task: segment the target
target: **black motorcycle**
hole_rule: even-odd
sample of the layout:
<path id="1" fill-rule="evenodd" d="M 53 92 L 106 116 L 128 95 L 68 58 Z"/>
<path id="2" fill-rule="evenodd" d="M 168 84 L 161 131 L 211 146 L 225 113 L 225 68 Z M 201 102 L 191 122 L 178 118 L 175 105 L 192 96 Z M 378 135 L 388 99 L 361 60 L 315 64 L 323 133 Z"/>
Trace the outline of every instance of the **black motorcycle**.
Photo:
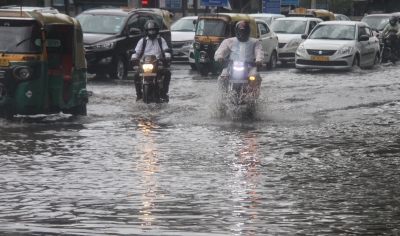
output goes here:
<path id="1" fill-rule="evenodd" d="M 382 63 L 386 63 L 390 60 L 393 64 L 394 63 L 398 60 L 398 56 L 399 52 L 396 49 L 395 44 L 398 44 L 397 30 L 391 29 L 393 30 L 389 30 L 386 34 L 382 34 L 377 38 L 379 38 L 380 48 L 381 49 L 380 54 L 380 62 Z"/>
<path id="2" fill-rule="evenodd" d="M 168 99 L 162 99 L 163 89 L 163 85 L 164 77 L 157 72 L 164 68 L 164 59 L 158 59 L 153 55 L 144 55 L 139 62 L 139 66 L 135 68 L 140 70 L 139 76 L 140 76 L 142 84 L 143 98 L 143 102 L 147 104 L 153 102 L 157 103 L 168 102 Z"/>

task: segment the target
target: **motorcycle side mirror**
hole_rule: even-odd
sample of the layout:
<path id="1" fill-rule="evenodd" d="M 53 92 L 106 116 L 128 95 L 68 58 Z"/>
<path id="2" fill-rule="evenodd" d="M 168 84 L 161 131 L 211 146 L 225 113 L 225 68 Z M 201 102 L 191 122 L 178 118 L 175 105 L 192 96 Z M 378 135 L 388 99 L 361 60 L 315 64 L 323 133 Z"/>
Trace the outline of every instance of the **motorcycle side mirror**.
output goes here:
<path id="1" fill-rule="evenodd" d="M 307 39 L 308 38 L 308 34 L 305 33 L 301 35 L 302 40 L 303 39 Z"/>
<path id="2" fill-rule="evenodd" d="M 359 41 L 368 41 L 369 40 L 369 36 L 367 35 L 361 35 L 359 39 Z"/>
<path id="3" fill-rule="evenodd" d="M 129 34 L 132 35 L 140 35 L 141 34 L 141 30 L 137 28 L 130 28 L 129 30 Z"/>

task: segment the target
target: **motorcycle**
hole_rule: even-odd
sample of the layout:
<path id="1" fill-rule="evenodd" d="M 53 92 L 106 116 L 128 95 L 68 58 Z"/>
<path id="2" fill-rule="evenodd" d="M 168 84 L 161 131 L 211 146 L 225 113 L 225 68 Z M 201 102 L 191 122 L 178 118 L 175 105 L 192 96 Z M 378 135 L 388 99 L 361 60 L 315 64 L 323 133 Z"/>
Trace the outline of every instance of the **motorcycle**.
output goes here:
<path id="1" fill-rule="evenodd" d="M 157 59 L 155 55 L 144 55 L 139 62 L 139 66 L 134 67 L 135 70 L 140 70 L 139 76 L 141 77 L 142 84 L 143 98 L 143 102 L 148 104 L 152 102 L 159 103 L 167 102 L 170 100 L 162 98 L 163 90 L 163 85 L 164 77 L 156 73 L 163 68 L 165 59 Z"/>
<path id="2" fill-rule="evenodd" d="M 396 33 L 397 35 L 397 30 L 391 29 L 393 30 L 389 30 L 386 34 L 382 34 L 378 36 L 381 50 L 380 55 L 380 62 L 386 63 L 390 60 L 393 64 L 394 63 L 398 60 L 398 51 L 394 49 L 394 44 L 399 42 Z"/>
<path id="3" fill-rule="evenodd" d="M 237 61 L 233 61 L 229 60 L 228 66 L 223 71 L 217 80 L 220 82 L 220 86 L 222 97 L 222 101 L 226 101 L 224 106 L 229 105 L 233 108 L 234 118 L 239 118 L 239 112 L 244 110 L 247 115 L 253 115 L 255 112 L 255 110 L 260 91 L 261 78 L 257 71 L 259 71 L 254 62 Z"/>

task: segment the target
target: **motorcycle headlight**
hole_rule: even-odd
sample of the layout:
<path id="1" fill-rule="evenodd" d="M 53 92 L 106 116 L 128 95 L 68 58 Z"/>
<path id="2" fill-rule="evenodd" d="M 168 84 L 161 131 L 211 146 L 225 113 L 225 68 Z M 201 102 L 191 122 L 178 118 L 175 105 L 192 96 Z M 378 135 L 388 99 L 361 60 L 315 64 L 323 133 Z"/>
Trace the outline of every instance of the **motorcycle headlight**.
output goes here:
<path id="1" fill-rule="evenodd" d="M 218 43 L 214 43 L 212 46 L 213 50 L 215 50 L 215 52 L 218 48 L 220 44 Z"/>
<path id="2" fill-rule="evenodd" d="M 254 81 L 255 80 L 255 76 L 250 76 L 249 79 L 250 81 Z"/>
<path id="3" fill-rule="evenodd" d="M 301 53 L 305 53 L 306 51 L 304 45 L 304 43 L 301 43 L 298 48 L 297 51 L 297 52 Z"/>
<path id="4" fill-rule="evenodd" d="M 17 67 L 13 70 L 13 74 L 16 79 L 21 80 L 26 80 L 31 78 L 33 74 L 33 68 L 26 66 L 20 66 L 22 67 Z"/>
<path id="5" fill-rule="evenodd" d="M 198 42 L 195 42 L 193 45 L 194 49 L 199 50 L 201 46 L 202 45 Z"/>
<path id="6" fill-rule="evenodd" d="M 300 39 L 292 39 L 287 45 L 287 47 L 298 47 L 301 41 Z"/>
<path id="7" fill-rule="evenodd" d="M 144 72 L 144 73 L 148 73 L 152 72 L 153 68 L 153 64 L 144 64 L 143 63 L 142 68 Z"/>
<path id="8" fill-rule="evenodd" d="M 114 47 L 116 43 L 117 42 L 112 42 L 108 43 L 99 45 L 94 45 L 92 46 L 94 50 L 106 50 L 114 48 Z"/>
<path id="9" fill-rule="evenodd" d="M 345 46 L 341 48 L 338 52 L 338 54 L 348 54 L 352 52 L 353 46 Z"/>

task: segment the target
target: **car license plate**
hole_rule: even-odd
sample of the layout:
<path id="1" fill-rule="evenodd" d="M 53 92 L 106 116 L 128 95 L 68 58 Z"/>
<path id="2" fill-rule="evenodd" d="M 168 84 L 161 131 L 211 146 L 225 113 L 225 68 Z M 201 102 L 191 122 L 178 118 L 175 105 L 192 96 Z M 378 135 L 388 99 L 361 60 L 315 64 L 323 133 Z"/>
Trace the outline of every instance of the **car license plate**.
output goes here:
<path id="1" fill-rule="evenodd" d="M 327 56 L 311 56 L 311 60 L 320 61 L 329 61 L 329 57 Z"/>
<path id="2" fill-rule="evenodd" d="M 143 76 L 155 76 L 158 74 L 156 73 L 141 73 L 138 75 Z"/>
<path id="3" fill-rule="evenodd" d="M 210 38 L 205 38 L 204 37 L 203 42 L 208 43 L 212 42 L 211 41 Z"/>
<path id="4" fill-rule="evenodd" d="M 9 66 L 9 60 L 7 59 L 0 59 L 0 66 Z"/>

